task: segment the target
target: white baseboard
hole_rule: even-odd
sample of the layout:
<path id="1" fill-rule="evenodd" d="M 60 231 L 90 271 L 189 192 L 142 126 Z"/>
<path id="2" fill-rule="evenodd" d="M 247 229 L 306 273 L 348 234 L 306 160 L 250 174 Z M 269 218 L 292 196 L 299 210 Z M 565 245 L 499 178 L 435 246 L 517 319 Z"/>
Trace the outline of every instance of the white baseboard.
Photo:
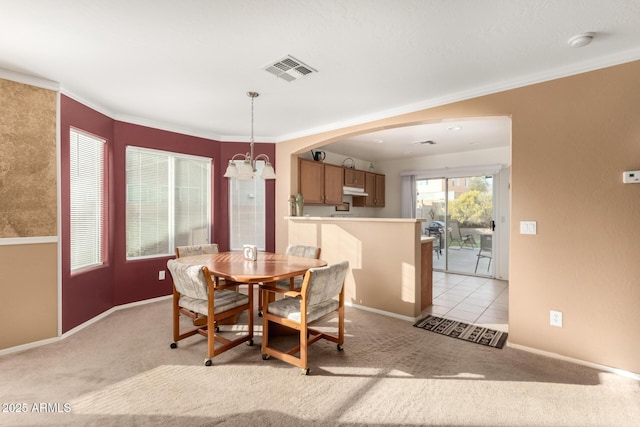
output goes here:
<path id="1" fill-rule="evenodd" d="M 518 350 L 525 351 L 531 353 L 536 354 L 555 359 L 566 361 L 580 365 L 586 366 L 595 369 L 616 374 L 636 380 L 640 381 L 640 374 L 627 371 L 595 363 L 569 357 L 554 353 L 544 351 L 529 347 L 511 343 L 507 341 L 507 346 Z"/>
<path id="2" fill-rule="evenodd" d="M 53 343 L 59 341 L 61 337 L 53 337 L 55 338 L 50 338 L 21 345 L 0 350 L 0 356 L 7 354 L 15 353 L 37 347 Z"/>
<path id="3" fill-rule="evenodd" d="M 172 298 L 172 295 L 168 295 L 151 299 L 125 304 L 113 307 L 110 309 L 83 323 L 59 336 L 25 344 L 0 350 L 0 356 L 8 354 L 14 353 L 60 341 L 95 323 L 113 313 L 120 310 L 156 302 Z"/>
<path id="4" fill-rule="evenodd" d="M 356 304 L 345 302 L 345 306 L 353 307 L 360 310 L 372 312 L 374 313 L 407 321 L 414 323 L 422 317 L 415 317 L 417 318 L 397 314 L 397 313 L 390 312 L 377 309 Z"/>

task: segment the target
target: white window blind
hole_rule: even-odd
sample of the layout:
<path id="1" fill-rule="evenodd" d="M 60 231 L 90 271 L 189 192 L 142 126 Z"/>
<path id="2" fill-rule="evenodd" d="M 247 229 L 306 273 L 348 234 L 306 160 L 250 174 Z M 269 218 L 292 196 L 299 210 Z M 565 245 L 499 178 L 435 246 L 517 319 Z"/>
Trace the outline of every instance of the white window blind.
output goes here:
<path id="1" fill-rule="evenodd" d="M 175 215 L 175 246 L 202 244 L 209 242 L 209 224 L 210 200 L 209 196 L 210 160 L 197 160 L 177 157 L 175 161 L 175 191 L 174 195 Z"/>
<path id="2" fill-rule="evenodd" d="M 261 250 L 265 250 L 266 244 L 266 232 L 265 228 L 266 218 L 266 213 L 265 180 L 258 178 L 264 166 L 264 161 L 258 161 L 256 164 L 257 171 L 254 178 L 250 180 L 230 179 L 229 185 L 230 245 L 231 250 L 241 250 L 244 244 L 250 244 L 255 245 Z"/>
<path id="3" fill-rule="evenodd" d="M 127 259 L 171 255 L 177 246 L 207 243 L 210 232 L 210 159 L 136 147 L 127 147 L 126 160 L 127 205 L 126 209 Z"/>
<path id="4" fill-rule="evenodd" d="M 105 218 L 104 199 L 104 165 L 105 140 L 71 128 L 70 135 L 70 247 L 71 271 L 76 271 L 94 266 L 103 264 L 103 234 Z"/>

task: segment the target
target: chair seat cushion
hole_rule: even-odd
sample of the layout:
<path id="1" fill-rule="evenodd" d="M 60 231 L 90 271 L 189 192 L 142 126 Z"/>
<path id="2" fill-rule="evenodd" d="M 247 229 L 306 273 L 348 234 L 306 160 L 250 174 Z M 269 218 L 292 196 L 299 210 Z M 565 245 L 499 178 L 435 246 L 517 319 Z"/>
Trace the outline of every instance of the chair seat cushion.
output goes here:
<path id="1" fill-rule="evenodd" d="M 215 296 L 214 307 L 214 315 L 249 303 L 249 299 L 247 295 L 237 292 L 229 290 L 218 290 L 214 292 Z M 208 301 L 204 299 L 196 299 L 185 296 L 181 296 L 179 300 L 179 306 L 204 315 L 208 315 Z"/>
<path id="2" fill-rule="evenodd" d="M 300 303 L 300 299 L 288 297 L 269 303 L 267 312 L 299 323 L 301 322 Z M 307 323 L 312 322 L 337 309 L 339 305 L 338 300 L 331 299 L 310 307 L 307 314 Z"/>

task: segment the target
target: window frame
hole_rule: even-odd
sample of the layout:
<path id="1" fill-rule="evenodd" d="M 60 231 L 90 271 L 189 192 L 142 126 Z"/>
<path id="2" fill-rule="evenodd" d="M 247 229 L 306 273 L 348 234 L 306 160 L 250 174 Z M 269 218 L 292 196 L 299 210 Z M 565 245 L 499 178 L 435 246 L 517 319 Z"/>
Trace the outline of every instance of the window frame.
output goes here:
<path id="1" fill-rule="evenodd" d="M 176 205 L 175 201 L 176 189 L 176 159 L 200 161 L 204 166 L 206 163 L 206 177 L 204 178 L 206 185 L 204 192 L 205 197 L 202 203 L 206 208 L 206 241 L 210 242 L 212 220 L 213 216 L 211 202 L 212 184 L 211 180 L 213 165 L 213 158 L 207 157 L 175 152 L 131 145 L 127 145 L 125 149 L 125 256 L 126 262 L 148 259 L 163 258 L 175 255 L 174 251 L 176 246 Z M 152 153 L 168 157 L 168 162 L 166 182 L 167 190 L 167 229 L 168 237 L 167 252 L 154 254 L 133 256 L 129 256 L 129 218 L 128 214 L 130 191 L 130 185 L 128 177 L 129 172 L 126 165 L 128 161 L 129 153 L 133 150 L 140 152 Z"/>

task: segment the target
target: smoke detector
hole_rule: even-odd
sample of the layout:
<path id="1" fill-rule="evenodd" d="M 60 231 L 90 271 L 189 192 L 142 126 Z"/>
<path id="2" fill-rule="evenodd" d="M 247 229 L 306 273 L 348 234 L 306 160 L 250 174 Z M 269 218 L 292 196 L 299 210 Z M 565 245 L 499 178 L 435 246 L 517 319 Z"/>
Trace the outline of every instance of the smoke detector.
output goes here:
<path id="1" fill-rule="evenodd" d="M 591 43 L 595 36 L 595 32 L 587 32 L 580 34 L 576 35 L 569 39 L 568 43 L 571 48 L 577 48 L 585 46 Z"/>
<path id="2" fill-rule="evenodd" d="M 318 71 L 291 56 L 285 56 L 285 57 L 271 63 L 263 68 L 263 69 L 281 79 L 290 82 L 317 72 Z"/>

